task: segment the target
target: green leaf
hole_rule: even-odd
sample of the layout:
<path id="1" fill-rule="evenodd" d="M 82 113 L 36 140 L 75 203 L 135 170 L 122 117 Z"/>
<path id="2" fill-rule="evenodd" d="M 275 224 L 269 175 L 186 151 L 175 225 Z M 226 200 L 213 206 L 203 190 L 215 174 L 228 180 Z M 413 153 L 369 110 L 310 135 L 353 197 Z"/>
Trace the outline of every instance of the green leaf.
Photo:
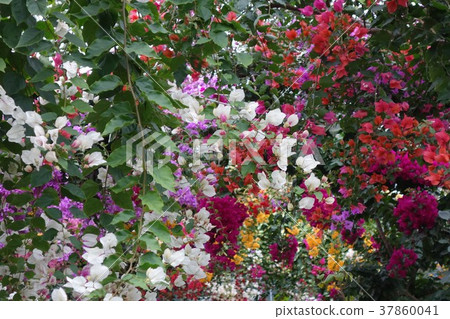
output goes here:
<path id="1" fill-rule="evenodd" d="M 323 193 L 321 192 L 314 192 L 315 197 L 316 197 L 319 202 L 322 201 L 323 197 Z"/>
<path id="2" fill-rule="evenodd" d="M 92 42 L 89 46 L 87 50 L 86 58 L 88 59 L 92 59 L 93 58 L 98 57 L 103 53 L 110 50 L 115 44 L 115 43 L 112 39 L 108 38 L 105 38 L 101 39 L 97 39 Z"/>
<path id="3" fill-rule="evenodd" d="M 138 287 L 144 290 L 148 290 L 148 287 L 147 282 L 145 276 L 144 278 L 136 276 L 137 275 L 131 275 L 125 280 L 128 282 L 133 286 Z"/>
<path id="4" fill-rule="evenodd" d="M 112 224 L 117 224 L 123 222 L 125 223 L 134 218 L 136 218 L 136 213 L 132 210 L 124 210 L 124 211 L 117 213 L 114 217 L 112 221 Z"/>
<path id="5" fill-rule="evenodd" d="M 122 208 L 127 209 L 133 209 L 133 204 L 131 199 L 132 195 L 132 191 L 130 190 L 126 191 L 124 191 L 117 193 L 112 193 L 111 196 L 115 204 Z"/>
<path id="6" fill-rule="evenodd" d="M 431 5 L 436 8 L 443 11 L 447 11 L 450 9 L 447 6 L 442 3 L 441 3 L 437 1 L 431 1 Z"/>
<path id="7" fill-rule="evenodd" d="M 158 192 L 154 191 L 149 191 L 145 195 L 141 195 L 138 197 L 142 200 L 142 204 L 147 206 L 150 210 L 152 210 L 156 212 L 162 212 L 162 209 L 164 205 L 162 200 Z"/>
<path id="8" fill-rule="evenodd" d="M 87 180 L 86 183 L 85 181 L 81 187 L 81 188 L 87 198 L 95 196 L 98 193 L 99 189 L 99 185 L 95 182 L 91 180 Z"/>
<path id="9" fill-rule="evenodd" d="M 91 92 L 95 94 L 98 94 L 102 92 L 110 91 L 114 89 L 118 86 L 122 84 L 121 80 L 118 76 L 114 75 L 106 75 L 92 84 L 91 87 Z"/>
<path id="10" fill-rule="evenodd" d="M 5 61 L 1 58 L 0 59 L 0 72 L 4 72 L 6 67 L 6 65 Z"/>
<path id="11" fill-rule="evenodd" d="M 223 48 L 227 47 L 228 45 L 228 38 L 227 34 L 223 31 L 217 31 L 215 32 L 211 31 L 210 33 L 210 37 L 214 43 L 218 45 Z"/>
<path id="12" fill-rule="evenodd" d="M 48 208 L 46 209 L 45 210 L 45 214 L 50 218 L 56 220 L 60 220 L 58 219 L 62 218 L 62 213 L 59 209 L 55 208 Z"/>
<path id="13" fill-rule="evenodd" d="M 45 16 L 47 9 L 47 1 L 45 0 L 27 0 L 26 4 L 29 11 L 32 15 L 36 15 Z"/>
<path id="14" fill-rule="evenodd" d="M 44 32 L 35 28 L 30 28 L 25 30 L 23 34 L 22 34 L 16 47 L 18 48 L 23 47 L 30 46 L 42 40 L 44 36 Z"/>
<path id="15" fill-rule="evenodd" d="M 54 76 L 55 71 L 52 69 L 48 68 L 44 68 L 36 74 L 31 78 L 31 82 L 34 82 L 32 83 L 43 81 L 53 76 Z"/>
<path id="16" fill-rule="evenodd" d="M 4 76 L 2 80 L 3 82 L 2 84 L 4 89 L 7 93 L 11 95 L 16 93 L 25 88 L 26 87 L 26 83 L 22 76 L 14 72 L 7 72 Z"/>
<path id="17" fill-rule="evenodd" d="M 89 86 L 85 81 L 85 80 L 80 77 L 76 77 L 69 80 L 74 84 L 74 85 L 83 89 L 89 90 Z"/>
<path id="18" fill-rule="evenodd" d="M 149 28 L 151 32 L 156 34 L 157 33 L 161 33 L 165 34 L 169 33 L 164 27 L 157 23 L 149 25 Z"/>
<path id="19" fill-rule="evenodd" d="M 31 187 L 38 187 L 43 185 L 49 182 L 52 178 L 52 171 L 50 167 L 46 165 L 47 166 L 42 166 L 39 171 L 37 170 L 33 171 L 31 175 Z"/>
<path id="20" fill-rule="evenodd" d="M 75 185 L 71 183 L 68 183 L 62 187 L 63 191 L 63 195 L 65 190 L 66 196 L 72 199 L 79 200 L 79 199 L 83 200 L 87 198 L 82 190 L 82 189 Z"/>
<path id="21" fill-rule="evenodd" d="M 28 193 L 16 194 L 10 194 L 6 199 L 6 201 L 12 205 L 19 207 L 23 206 L 29 202 L 34 198 L 31 193 L 30 193 L 26 192 Z"/>
<path id="22" fill-rule="evenodd" d="M 74 245 L 74 247 L 80 250 L 82 250 L 82 245 L 81 241 L 80 241 L 74 236 L 70 236 L 72 237 L 69 237 L 70 242 Z"/>
<path id="23" fill-rule="evenodd" d="M 127 150 L 126 145 L 123 145 L 118 148 L 117 148 L 111 153 L 107 159 L 107 163 L 112 167 L 116 167 L 121 165 L 125 163 L 127 159 L 126 154 L 127 156 L 126 152 Z"/>
<path id="24" fill-rule="evenodd" d="M 135 53 L 139 55 L 144 55 L 148 57 L 154 57 L 154 58 L 158 57 L 154 50 L 146 43 L 144 42 L 133 42 L 133 43 L 128 46 L 127 45 L 126 51 L 128 54 L 131 53 Z"/>
<path id="25" fill-rule="evenodd" d="M 161 168 L 154 168 L 152 171 L 152 175 L 155 181 L 159 184 L 166 189 L 173 191 L 175 191 L 175 179 L 172 171 L 168 166 L 164 166 Z"/>
<path id="26" fill-rule="evenodd" d="M 69 210 L 71 214 L 72 214 L 74 218 L 78 218 L 83 219 L 89 217 L 84 213 L 85 212 L 74 206 L 69 209 Z"/>
<path id="27" fill-rule="evenodd" d="M 200 45 L 201 44 L 207 43 L 211 41 L 211 39 L 203 37 L 199 38 L 199 39 L 196 44 Z"/>
<path id="28" fill-rule="evenodd" d="M 105 129 L 102 134 L 104 136 L 112 133 L 118 130 L 130 125 L 134 123 L 134 120 L 132 119 L 128 116 L 121 115 L 115 117 L 106 124 Z"/>
<path id="29" fill-rule="evenodd" d="M 136 80 L 136 85 L 139 89 L 144 94 L 148 101 L 153 102 L 159 105 L 164 107 L 173 108 L 173 106 L 169 98 L 161 92 L 158 91 L 154 89 L 153 85 L 150 79 L 146 77 L 141 77 Z"/>
<path id="30" fill-rule="evenodd" d="M 86 47 L 86 45 L 84 41 L 75 35 L 69 32 L 67 33 L 66 33 L 64 37 L 69 41 L 76 46 L 84 48 Z"/>
<path id="31" fill-rule="evenodd" d="M 171 241 L 170 233 L 166 226 L 160 221 L 156 220 L 151 222 L 150 223 L 148 227 L 149 231 L 151 232 L 155 235 L 161 240 L 166 243 L 170 245 Z"/>
<path id="32" fill-rule="evenodd" d="M 0 4 L 10 4 L 12 0 L 0 0 Z"/>
<path id="33" fill-rule="evenodd" d="M 252 161 L 251 161 L 241 167 L 241 172 L 242 176 L 246 176 L 250 173 L 254 173 L 256 169 L 256 164 Z"/>
<path id="34" fill-rule="evenodd" d="M 43 218 L 39 217 L 34 217 L 31 221 L 31 225 L 43 231 L 47 230 L 46 229 L 45 224 L 45 220 Z"/>
<path id="35" fill-rule="evenodd" d="M 212 15 L 212 14 L 211 10 L 213 6 L 213 2 L 209 0 L 199 0 L 197 8 L 199 16 L 205 21 L 209 21 Z"/>
<path id="36" fill-rule="evenodd" d="M 113 187 L 112 186 L 111 190 L 116 193 L 123 191 L 125 189 L 129 188 L 134 185 L 138 183 L 139 179 L 139 177 L 137 176 L 126 176 L 118 180 L 117 184 Z"/>
<path id="37" fill-rule="evenodd" d="M 139 265 L 143 267 L 144 268 L 150 268 L 148 267 L 156 268 L 163 265 L 161 258 L 154 253 L 150 252 L 143 255 L 139 258 Z"/>
<path id="38" fill-rule="evenodd" d="M 26 4 L 26 0 L 13 0 L 11 4 L 11 12 L 13 17 L 17 24 L 18 25 L 26 21 L 29 16 L 30 18 L 30 15 L 27 9 Z"/>
<path id="39" fill-rule="evenodd" d="M 8 225 L 8 229 L 16 231 L 18 231 L 28 226 L 28 223 L 24 221 L 16 221 Z"/>
<path id="40" fill-rule="evenodd" d="M 252 64 L 253 60 L 253 58 L 251 54 L 247 53 L 237 53 L 237 58 L 239 63 L 241 64 L 245 67 L 247 67 Z"/>
<path id="41" fill-rule="evenodd" d="M 153 235 L 149 234 L 150 233 L 146 233 L 141 236 L 140 241 L 144 243 L 146 249 L 154 251 L 159 251 L 161 248 L 158 242 Z"/>
<path id="42" fill-rule="evenodd" d="M 89 198 L 84 204 L 83 209 L 86 215 L 89 216 L 101 211 L 103 208 L 103 204 L 99 199 L 95 198 Z"/>
<path id="43" fill-rule="evenodd" d="M 330 87 L 335 83 L 332 78 L 332 76 L 325 76 L 320 78 L 319 83 L 322 88 L 326 88 Z"/>
<path id="44" fill-rule="evenodd" d="M 93 107 L 91 106 L 87 103 L 79 99 L 77 99 L 71 103 L 72 106 L 78 110 L 83 113 L 94 112 Z"/>
<path id="45" fill-rule="evenodd" d="M 40 196 L 36 201 L 34 205 L 38 207 L 44 208 L 44 209 L 52 205 L 58 205 L 59 203 L 59 199 L 58 192 L 54 189 L 50 187 L 44 190 Z"/>

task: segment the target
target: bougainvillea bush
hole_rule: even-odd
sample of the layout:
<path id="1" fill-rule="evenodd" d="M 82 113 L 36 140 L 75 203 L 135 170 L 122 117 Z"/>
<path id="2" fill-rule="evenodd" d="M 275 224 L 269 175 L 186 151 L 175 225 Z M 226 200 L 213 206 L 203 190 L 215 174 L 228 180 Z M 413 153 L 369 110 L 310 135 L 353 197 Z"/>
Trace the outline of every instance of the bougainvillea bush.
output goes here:
<path id="1" fill-rule="evenodd" d="M 446 0 L 313 0 L 132 0 L 128 1 L 80 0 L 0 0 L 0 300 L 449 300 L 450 202 L 449 104 L 450 100 L 450 6 Z"/>

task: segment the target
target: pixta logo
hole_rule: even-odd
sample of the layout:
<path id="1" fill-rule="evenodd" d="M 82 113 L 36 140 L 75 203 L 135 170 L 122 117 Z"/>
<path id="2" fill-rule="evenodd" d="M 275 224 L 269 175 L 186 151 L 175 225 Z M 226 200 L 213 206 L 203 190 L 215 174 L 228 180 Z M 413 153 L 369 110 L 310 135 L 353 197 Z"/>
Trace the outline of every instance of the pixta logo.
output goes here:
<path id="1" fill-rule="evenodd" d="M 128 166 L 140 171 L 144 169 L 150 174 L 153 174 L 154 170 L 160 169 L 165 165 L 169 163 L 171 159 L 170 154 L 178 150 L 174 142 L 172 141 L 170 136 L 160 132 L 153 132 L 149 129 L 145 129 L 135 135 L 126 142 L 126 162 Z"/>

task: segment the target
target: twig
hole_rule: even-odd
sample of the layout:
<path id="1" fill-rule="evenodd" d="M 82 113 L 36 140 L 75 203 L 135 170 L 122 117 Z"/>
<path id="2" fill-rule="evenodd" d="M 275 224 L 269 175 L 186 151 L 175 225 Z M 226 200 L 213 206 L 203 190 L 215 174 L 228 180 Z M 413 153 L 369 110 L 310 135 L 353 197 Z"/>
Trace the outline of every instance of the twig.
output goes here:
<path id="1" fill-rule="evenodd" d="M 392 255 L 393 250 L 392 247 L 387 240 L 386 236 L 385 235 L 384 231 L 380 222 L 378 218 L 375 218 L 376 224 L 377 224 L 377 228 L 380 234 L 382 240 L 389 254 Z"/>

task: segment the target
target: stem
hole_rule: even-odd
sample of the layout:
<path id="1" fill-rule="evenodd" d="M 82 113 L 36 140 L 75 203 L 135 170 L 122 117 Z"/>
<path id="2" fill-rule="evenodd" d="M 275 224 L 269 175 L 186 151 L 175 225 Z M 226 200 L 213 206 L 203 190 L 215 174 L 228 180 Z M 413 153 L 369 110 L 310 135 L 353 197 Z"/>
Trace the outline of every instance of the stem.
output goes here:
<path id="1" fill-rule="evenodd" d="M 380 220 L 377 218 L 375 218 L 376 224 L 377 224 L 377 228 L 380 234 L 382 240 L 389 254 L 392 255 L 393 250 L 392 247 L 387 240 L 386 236 L 381 224 Z"/>
<path id="2" fill-rule="evenodd" d="M 134 88 L 132 83 L 130 67 L 129 58 L 127 51 L 126 53 L 127 41 L 127 21 L 126 6 L 126 2 L 127 1 L 123 0 L 122 10 L 124 30 L 123 49 L 125 53 L 125 57 L 127 76 L 129 89 L 132 95 L 134 101 L 137 120 L 138 129 L 141 134 L 141 140 L 145 136 L 141 119 L 138 106 L 139 105 L 139 101 L 135 93 Z M 132 270 L 134 262 L 136 258 L 137 254 L 137 250 L 139 243 L 139 239 L 141 236 L 143 228 L 143 212 L 139 219 L 139 223 L 137 237 L 137 241 L 133 248 L 133 255 L 130 261 L 130 266 L 127 272 L 128 273 Z M 146 164 L 145 157 L 145 151 L 143 147 L 142 152 L 143 184 L 143 188 L 142 192 L 144 196 L 146 192 L 147 174 Z"/>
<path id="3" fill-rule="evenodd" d="M 269 7 L 273 8 L 277 8 L 284 9 L 296 12 L 296 13 L 300 14 L 299 8 L 298 7 L 287 4 L 274 3 L 270 3 L 269 6 Z"/>

